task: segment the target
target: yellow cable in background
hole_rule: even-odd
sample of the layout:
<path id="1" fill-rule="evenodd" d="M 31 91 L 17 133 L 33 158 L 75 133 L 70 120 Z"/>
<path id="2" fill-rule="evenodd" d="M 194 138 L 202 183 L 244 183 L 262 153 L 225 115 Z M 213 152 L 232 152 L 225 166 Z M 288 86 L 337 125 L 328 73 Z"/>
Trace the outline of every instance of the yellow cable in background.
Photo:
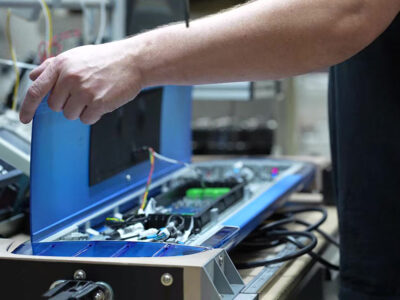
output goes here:
<path id="1" fill-rule="evenodd" d="M 45 0 L 39 0 L 41 4 L 43 12 L 45 17 L 46 23 L 46 32 L 47 38 L 46 36 L 47 44 L 47 58 L 51 57 L 52 55 L 53 32 L 53 28 L 51 11 L 50 10 Z"/>
<path id="2" fill-rule="evenodd" d="M 19 69 L 17 66 L 17 59 L 15 51 L 12 40 L 11 31 L 11 11 L 9 8 L 7 12 L 6 29 L 6 36 L 8 41 L 9 47 L 9 51 L 13 62 L 13 66 L 15 73 L 15 82 L 13 95 L 12 108 L 14 110 L 16 110 L 17 106 L 18 94 L 20 82 L 20 74 Z"/>

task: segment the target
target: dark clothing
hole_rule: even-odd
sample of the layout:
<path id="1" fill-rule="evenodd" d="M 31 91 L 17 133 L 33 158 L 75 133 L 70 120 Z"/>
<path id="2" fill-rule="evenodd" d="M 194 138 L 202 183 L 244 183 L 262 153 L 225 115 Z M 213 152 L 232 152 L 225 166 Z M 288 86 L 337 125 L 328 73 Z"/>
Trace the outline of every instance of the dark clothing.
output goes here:
<path id="1" fill-rule="evenodd" d="M 329 104 L 330 122 L 331 146 L 340 221 L 341 253 L 341 283 L 340 300 L 400 299 L 400 85 L 400 14 L 388 29 L 368 47 L 347 61 L 332 68 L 330 76 Z"/>

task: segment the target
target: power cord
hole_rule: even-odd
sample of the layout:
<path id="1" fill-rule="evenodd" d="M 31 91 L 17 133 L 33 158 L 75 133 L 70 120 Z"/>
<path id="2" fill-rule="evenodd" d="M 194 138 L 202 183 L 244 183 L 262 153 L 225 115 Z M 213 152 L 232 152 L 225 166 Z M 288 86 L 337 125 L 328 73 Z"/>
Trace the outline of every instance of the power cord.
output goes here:
<path id="1" fill-rule="evenodd" d="M 299 233 L 303 234 L 305 233 L 310 235 L 314 238 L 308 240 L 313 241 L 317 239 L 311 231 L 315 231 L 322 235 L 327 241 L 338 247 L 341 246 L 334 238 L 324 231 L 318 228 L 327 220 L 327 212 L 324 208 L 316 207 L 299 207 L 301 208 L 287 209 L 279 213 L 284 217 L 281 219 L 261 226 L 247 238 L 241 244 L 239 248 L 246 251 L 251 250 L 261 250 L 275 247 L 284 244 L 291 243 L 300 249 L 291 254 L 275 259 L 264 260 L 237 264 L 237 268 L 250 268 L 269 265 L 285 261 L 291 260 L 305 254 L 308 254 L 321 264 L 330 269 L 338 271 L 339 270 L 339 266 L 333 264 L 328 261 L 315 252 L 311 252 L 314 247 L 311 248 L 299 241 L 295 238 Z M 323 215 L 316 223 L 312 224 L 294 217 L 296 215 L 305 212 L 319 212 Z M 298 224 L 308 227 L 303 231 L 289 231 L 282 226 L 289 224 Z M 291 233 L 297 233 L 295 235 Z"/>
<path id="2" fill-rule="evenodd" d="M 312 234 L 308 232 L 304 232 L 290 231 L 283 230 L 281 231 L 272 231 L 268 233 L 268 238 L 283 239 L 290 237 L 303 237 L 308 238 L 310 242 L 306 245 L 301 245 L 305 247 L 299 247 L 299 250 L 293 252 L 287 255 L 280 257 L 266 260 L 247 262 L 239 263 L 235 265 L 239 269 L 245 269 L 252 268 L 274 264 L 288 261 L 304 255 L 310 252 L 314 249 L 317 244 L 317 238 Z"/>
<path id="3" fill-rule="evenodd" d="M 339 271 L 339 266 L 333 264 L 328 261 L 318 254 L 312 251 L 311 251 L 307 253 L 309 255 L 321 264 L 330 269 L 337 271 Z M 306 246 L 297 240 L 291 237 L 285 238 L 285 240 L 290 243 L 295 245 L 300 248 L 304 248 Z"/>

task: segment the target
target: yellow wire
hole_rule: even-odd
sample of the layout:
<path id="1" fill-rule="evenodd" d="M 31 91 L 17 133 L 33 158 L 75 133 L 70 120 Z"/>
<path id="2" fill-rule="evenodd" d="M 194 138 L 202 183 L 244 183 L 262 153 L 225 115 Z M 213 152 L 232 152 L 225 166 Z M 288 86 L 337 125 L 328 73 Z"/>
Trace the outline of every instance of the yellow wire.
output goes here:
<path id="1" fill-rule="evenodd" d="M 49 32 L 47 50 L 48 54 L 48 57 L 51 57 L 52 53 L 53 34 L 53 30 L 52 17 L 51 12 L 45 0 L 40 0 L 45 8 L 45 17 L 47 18 L 48 22 L 48 30 Z"/>
<path id="2" fill-rule="evenodd" d="M 9 9 L 7 10 L 6 31 L 6 36 L 8 41 L 9 47 L 9 51 L 13 62 L 13 66 L 15 73 L 15 80 L 16 80 L 13 93 L 12 110 L 16 110 L 17 107 L 18 93 L 20 82 L 20 75 L 19 70 L 17 66 L 17 59 L 15 51 L 12 40 L 11 31 L 11 10 Z"/>

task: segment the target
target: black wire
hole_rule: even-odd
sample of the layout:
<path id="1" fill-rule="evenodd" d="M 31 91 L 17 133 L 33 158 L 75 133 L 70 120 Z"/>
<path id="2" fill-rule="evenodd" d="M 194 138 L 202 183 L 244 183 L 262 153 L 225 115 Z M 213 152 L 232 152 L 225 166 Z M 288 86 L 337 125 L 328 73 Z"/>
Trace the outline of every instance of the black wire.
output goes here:
<path id="1" fill-rule="evenodd" d="M 294 218 L 293 217 L 289 217 L 287 218 L 281 219 L 277 221 L 272 222 L 261 226 L 257 231 L 260 235 L 261 235 L 268 231 L 273 230 L 282 226 L 283 225 L 285 225 L 290 224 L 294 222 Z M 306 231 L 308 231 L 307 229 Z"/>
<path id="2" fill-rule="evenodd" d="M 285 231 L 272 231 L 268 233 L 270 237 L 276 236 L 274 237 L 282 239 L 281 238 L 293 236 L 302 237 L 307 237 L 311 242 L 298 250 L 294 251 L 294 252 L 284 256 L 272 259 L 257 261 L 239 263 L 235 264 L 238 269 L 245 269 L 252 268 L 274 264 L 288 261 L 294 259 L 310 252 L 314 249 L 317 244 L 317 240 L 315 236 L 311 233 L 307 232 Z"/>
<path id="3" fill-rule="evenodd" d="M 319 228 L 317 228 L 313 230 L 317 232 L 327 240 L 327 241 L 331 243 L 337 247 L 340 247 L 340 243 L 336 240 L 330 235 L 321 229 Z M 311 224 L 305 221 L 298 219 L 294 219 L 294 222 L 301 225 L 308 226 L 309 226 L 310 228 Z"/>
<path id="4" fill-rule="evenodd" d="M 326 220 L 328 216 L 326 209 L 325 209 L 321 207 L 299 207 L 301 208 L 287 209 L 280 212 L 283 214 L 290 215 L 302 213 L 307 212 L 320 212 L 322 215 L 321 219 L 317 222 L 309 226 L 309 227 L 305 230 L 310 231 L 314 230 L 322 225 Z"/>
<path id="5" fill-rule="evenodd" d="M 186 27 L 189 28 L 190 18 L 190 0 L 183 0 L 184 4 L 184 12 Z"/>
<path id="6" fill-rule="evenodd" d="M 182 231 L 184 229 L 185 221 L 184 217 L 180 215 L 170 215 L 167 220 L 166 225 L 167 226 L 170 222 L 174 222 L 177 230 Z M 175 221 L 175 219 L 179 219 L 179 223 L 178 221 Z"/>
<path id="7" fill-rule="evenodd" d="M 300 208 L 288 209 L 280 213 L 291 216 L 289 216 L 280 220 L 269 223 L 262 226 L 255 232 L 250 235 L 240 246 L 242 250 L 250 249 L 255 250 L 260 250 L 268 248 L 272 248 L 285 243 L 292 243 L 301 249 L 305 246 L 290 235 L 282 235 L 271 239 L 270 231 L 275 229 L 280 228 L 284 225 L 295 223 L 308 227 L 303 233 L 306 232 L 316 237 L 310 232 L 315 231 L 322 235 L 327 241 L 339 247 L 340 245 L 334 238 L 319 228 L 327 219 L 327 212 L 324 208 L 312 207 L 302 207 Z M 319 212 L 323 215 L 320 220 L 313 224 L 307 222 L 293 217 L 296 214 L 303 213 L 306 212 Z M 339 266 L 333 264 L 326 260 L 315 252 L 309 251 L 308 254 L 320 263 L 330 269 L 339 270 Z M 264 262 L 270 265 L 272 260 L 265 260 L 263 261 L 259 261 L 257 266 Z M 284 229 L 280 232 L 291 232 Z M 239 264 L 239 267 L 246 265 Z"/>
<path id="8" fill-rule="evenodd" d="M 318 254 L 314 252 L 310 251 L 310 252 L 306 254 L 310 255 L 310 256 L 321 264 L 330 269 L 338 271 L 340 270 L 340 267 L 337 265 L 335 265 L 328 261 Z M 304 244 L 293 238 L 294 239 L 288 238 L 284 238 L 286 241 L 295 245 L 300 248 L 304 248 Z"/>
<path id="9" fill-rule="evenodd" d="M 291 210 L 287 210 L 282 213 L 285 214 L 296 214 L 306 212 L 318 212 L 322 213 L 321 219 L 317 222 L 313 224 L 307 222 L 297 218 L 289 217 L 264 225 L 258 230 L 271 230 L 277 227 L 288 224 L 292 223 L 296 223 L 302 225 L 307 226 L 306 231 L 310 232 L 315 231 L 322 235 L 327 241 L 340 248 L 340 244 L 334 238 L 324 231 L 319 228 L 327 219 L 327 211 L 323 208 L 312 207 L 314 208 L 299 208 Z"/>

